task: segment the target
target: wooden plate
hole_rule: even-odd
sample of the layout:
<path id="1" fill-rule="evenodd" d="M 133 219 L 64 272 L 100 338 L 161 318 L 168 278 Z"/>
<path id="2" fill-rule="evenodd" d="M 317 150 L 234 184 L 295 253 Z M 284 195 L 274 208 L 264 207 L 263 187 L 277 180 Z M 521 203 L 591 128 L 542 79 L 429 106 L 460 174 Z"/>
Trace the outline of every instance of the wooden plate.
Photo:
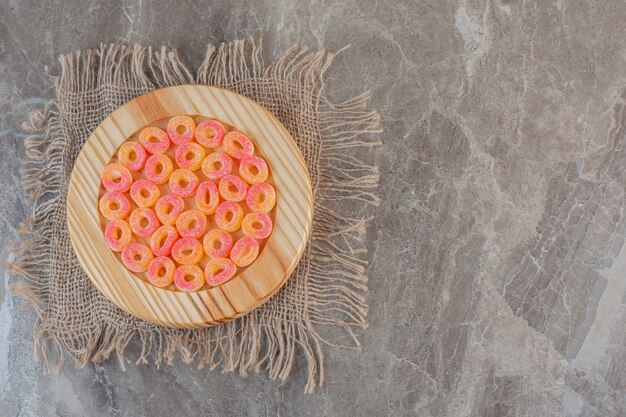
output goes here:
<path id="1" fill-rule="evenodd" d="M 286 281 L 301 257 L 310 232 L 312 219 L 312 193 L 306 165 L 291 136 L 282 124 L 260 105 L 238 94 L 222 89 L 207 86 L 185 85 L 159 89 L 136 98 L 117 109 L 99 125 L 88 139 L 77 158 L 70 180 L 67 201 L 67 214 L 70 237 L 79 261 L 94 284 L 106 297 L 121 308 L 144 320 L 172 327 L 206 327 L 244 315 L 268 300 Z M 120 145 L 147 125 L 179 114 L 215 118 L 233 126 L 251 137 L 270 165 L 277 194 L 274 229 L 257 260 L 228 282 L 220 286 L 192 293 L 188 293 L 158 288 L 126 269 L 116 255 L 105 243 L 98 207 L 101 171 Z"/>

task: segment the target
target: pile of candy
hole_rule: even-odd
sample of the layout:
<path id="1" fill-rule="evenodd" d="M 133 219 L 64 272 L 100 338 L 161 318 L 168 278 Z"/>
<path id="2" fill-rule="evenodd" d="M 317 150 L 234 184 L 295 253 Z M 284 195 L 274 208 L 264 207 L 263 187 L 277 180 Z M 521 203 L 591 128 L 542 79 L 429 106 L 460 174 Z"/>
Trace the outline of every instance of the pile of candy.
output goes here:
<path id="1" fill-rule="evenodd" d="M 169 120 L 166 131 L 154 126 L 142 129 L 137 141 L 127 141 L 117 151 L 118 162 L 107 164 L 102 173 L 102 184 L 107 191 L 100 199 L 99 210 L 108 221 L 104 233 L 106 243 L 113 251 L 120 252 L 123 264 L 132 272 L 147 272 L 147 278 L 155 286 L 168 287 L 174 284 L 180 291 L 196 291 L 206 286 L 217 286 L 232 278 L 239 269 L 249 265 L 259 256 L 260 242 L 269 237 L 274 225 L 269 215 L 276 204 L 276 190 L 268 183 L 269 169 L 265 160 L 255 155 L 253 142 L 242 133 L 232 129 L 228 130 L 217 120 L 204 120 L 197 125 L 192 117 L 176 116 Z"/>

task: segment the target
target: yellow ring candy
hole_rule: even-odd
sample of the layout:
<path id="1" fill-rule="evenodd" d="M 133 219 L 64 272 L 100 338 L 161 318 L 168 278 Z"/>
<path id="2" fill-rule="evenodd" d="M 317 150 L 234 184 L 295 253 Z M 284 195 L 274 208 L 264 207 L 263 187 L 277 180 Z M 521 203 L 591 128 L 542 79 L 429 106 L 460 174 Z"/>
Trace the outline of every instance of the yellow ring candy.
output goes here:
<path id="1" fill-rule="evenodd" d="M 161 288 L 171 285 L 174 281 L 175 265 L 173 261 L 167 256 L 159 256 L 152 260 L 149 265 L 147 274 L 149 282 L 154 285 Z"/>
<path id="2" fill-rule="evenodd" d="M 198 142 L 203 146 L 207 148 L 213 148 L 217 147 L 221 145 L 225 134 L 225 129 L 223 125 L 219 121 L 215 120 L 205 120 L 197 125 L 195 133 L 195 137 Z"/>
<path id="3" fill-rule="evenodd" d="M 144 172 L 147 179 L 156 184 L 160 185 L 166 183 L 169 179 L 174 169 L 173 163 L 169 157 L 163 154 L 156 154 L 149 157 L 145 163 Z"/>
<path id="4" fill-rule="evenodd" d="M 182 197 L 189 197 L 193 196 L 199 184 L 199 180 L 197 176 L 192 172 L 188 170 L 184 169 L 176 169 L 172 174 L 169 179 L 168 183 L 170 189 L 173 193 Z"/>
<path id="5" fill-rule="evenodd" d="M 102 183 L 106 189 L 110 191 L 125 192 L 129 190 L 133 181 L 132 173 L 124 166 L 118 163 L 114 163 L 106 166 L 103 170 L 101 178 L 102 178 Z"/>
<path id="6" fill-rule="evenodd" d="M 158 187 L 153 183 L 149 181 L 144 179 L 136 180 L 131 187 L 130 192 L 131 197 L 136 204 L 140 207 L 150 207 L 154 206 L 160 197 L 160 191 Z"/>
<path id="7" fill-rule="evenodd" d="M 139 237 L 147 237 L 153 234 L 159 228 L 159 221 L 154 211 L 148 208 L 138 208 L 132 212 L 129 219 L 129 223 L 132 231 Z"/>
<path id="8" fill-rule="evenodd" d="M 199 210 L 188 210 L 180 214 L 176 221 L 176 227 L 180 235 L 185 238 L 190 238 L 199 239 L 205 232 L 207 225 L 207 219 L 204 213 Z"/>
<path id="9" fill-rule="evenodd" d="M 131 242 L 123 248 L 121 256 L 123 264 L 130 270 L 133 272 L 142 272 L 147 270 L 153 258 L 153 254 L 147 246 L 143 244 L 135 242 Z"/>
<path id="10" fill-rule="evenodd" d="M 212 180 L 218 180 L 226 175 L 230 174 L 233 168 L 233 161 L 231 157 L 226 154 L 219 152 L 213 152 L 207 156 L 204 160 L 202 164 L 202 171 L 206 177 Z"/>
<path id="11" fill-rule="evenodd" d="M 174 283 L 179 290 L 188 292 L 199 290 L 204 285 L 205 281 L 204 273 L 201 268 L 195 265 L 181 265 L 175 270 L 174 277 Z"/>
<path id="12" fill-rule="evenodd" d="M 276 193 L 274 188 L 269 183 L 259 183 L 251 186 L 248 191 L 246 198 L 246 203 L 252 212 L 261 212 L 266 213 L 272 210 L 276 203 Z"/>
<path id="13" fill-rule="evenodd" d="M 189 142 L 193 140 L 196 127 L 194 120 L 188 116 L 176 116 L 171 118 L 167 126 L 167 133 L 172 142 L 178 145 L 182 145 L 184 143 Z"/>
<path id="14" fill-rule="evenodd" d="M 230 258 L 236 265 L 240 267 L 244 267 L 250 265 L 257 257 L 259 253 L 259 245 L 256 239 L 246 236 L 237 241 L 233 246 L 232 250 L 231 248 Z"/>
<path id="15" fill-rule="evenodd" d="M 175 159 L 179 167 L 193 171 L 199 170 L 206 156 L 206 152 L 202 146 L 192 142 L 186 142 L 176 148 Z"/>
<path id="16" fill-rule="evenodd" d="M 151 154 L 161 154 L 167 151 L 170 145 L 170 140 L 166 132 L 161 129 L 157 127 L 147 127 L 140 132 L 139 137 L 139 141 L 146 151 Z"/>
<path id="17" fill-rule="evenodd" d="M 252 156 L 254 152 L 254 146 L 251 141 L 247 136 L 240 132 L 236 131 L 231 131 L 224 136 L 223 145 L 226 153 L 233 157 L 237 159 L 242 159 L 248 156 Z"/>
<path id="18" fill-rule="evenodd" d="M 243 220 L 241 229 L 244 234 L 258 240 L 268 238 L 273 228 L 272 220 L 264 213 L 257 212 L 247 213 Z"/>
<path id="19" fill-rule="evenodd" d="M 143 168 L 147 158 L 146 150 L 137 142 L 125 142 L 119 149 L 117 155 L 120 162 L 123 165 L 131 171 L 138 171 Z"/>
<path id="20" fill-rule="evenodd" d="M 130 211 L 130 203 L 126 196 L 119 192 L 108 192 L 102 196 L 99 202 L 99 209 L 102 215 L 108 220 L 121 219 L 125 218 Z"/>
<path id="21" fill-rule="evenodd" d="M 241 178 L 249 184 L 263 183 L 268 178 L 269 172 L 268 166 L 265 160 L 256 156 L 249 156 L 242 159 L 239 166 L 239 173 Z"/>
<path id="22" fill-rule="evenodd" d="M 239 177 L 235 175 L 226 175 L 220 180 L 218 186 L 220 195 L 224 200 L 239 202 L 244 200 L 248 191 L 248 185 Z"/>
<path id="23" fill-rule="evenodd" d="M 168 194 L 161 197 L 157 202 L 155 208 L 156 213 L 161 223 L 166 225 L 170 225 L 174 224 L 177 218 L 184 209 L 184 203 L 183 199 L 179 196 L 172 194 Z"/>
<path id="24" fill-rule="evenodd" d="M 231 201 L 225 201 L 219 205 L 214 215 L 215 221 L 218 227 L 228 232 L 234 232 L 240 228 L 244 215 L 243 210 L 239 204 Z"/>
<path id="25" fill-rule="evenodd" d="M 176 228 L 170 225 L 164 225 L 159 228 L 154 232 L 150 238 L 150 247 L 154 255 L 159 256 L 165 256 L 169 255 L 173 246 L 178 239 L 179 235 Z"/>
<path id="26" fill-rule="evenodd" d="M 197 239 L 189 238 L 181 238 L 176 242 L 172 248 L 171 255 L 175 261 L 180 264 L 191 265 L 198 263 L 201 259 L 203 255 L 203 251 L 202 244 Z"/>
<path id="27" fill-rule="evenodd" d="M 205 279 L 208 284 L 212 286 L 218 286 L 230 280 L 236 273 L 237 269 L 234 263 L 230 260 L 226 258 L 217 258 L 209 260 L 205 267 Z"/>
<path id="28" fill-rule="evenodd" d="M 203 247 L 206 255 L 212 258 L 225 258 L 228 256 L 233 245 L 233 238 L 228 232 L 218 229 L 212 229 L 203 237 Z"/>
<path id="29" fill-rule="evenodd" d="M 129 225 L 126 221 L 119 219 L 113 219 L 106 227 L 104 235 L 106 243 L 112 251 L 118 252 L 122 250 L 125 246 L 131 242 L 132 232 Z"/>
<path id="30" fill-rule="evenodd" d="M 211 181 L 203 181 L 198 187 L 196 192 L 195 199 L 196 205 L 200 211 L 207 215 L 213 214 L 215 212 L 220 201 L 218 189 L 217 185 Z"/>

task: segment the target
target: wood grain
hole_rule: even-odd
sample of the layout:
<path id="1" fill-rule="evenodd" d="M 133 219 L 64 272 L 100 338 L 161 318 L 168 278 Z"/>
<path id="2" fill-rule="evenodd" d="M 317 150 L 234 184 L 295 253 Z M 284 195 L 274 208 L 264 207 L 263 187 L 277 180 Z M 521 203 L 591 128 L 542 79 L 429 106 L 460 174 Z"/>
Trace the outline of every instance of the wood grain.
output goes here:
<path id="1" fill-rule="evenodd" d="M 233 319 L 249 312 L 267 300 L 285 283 L 301 257 L 310 232 L 312 219 L 312 191 L 305 163 L 288 131 L 266 110 L 256 103 L 238 94 L 214 87 L 185 85 L 159 89 L 136 98 L 115 111 L 100 124 L 88 139 L 77 159 L 71 176 L 67 200 L 67 214 L 70 237 L 79 261 L 94 284 L 106 297 L 121 308 L 144 320 L 172 327 L 205 327 Z M 184 114 L 215 118 L 235 127 L 250 136 L 270 165 L 278 196 L 276 208 L 274 229 L 261 253 L 255 262 L 230 281 L 218 287 L 190 293 L 157 288 L 126 269 L 104 241 L 98 209 L 98 195 L 100 187 L 100 173 L 120 145 L 146 125 L 180 114 Z"/>

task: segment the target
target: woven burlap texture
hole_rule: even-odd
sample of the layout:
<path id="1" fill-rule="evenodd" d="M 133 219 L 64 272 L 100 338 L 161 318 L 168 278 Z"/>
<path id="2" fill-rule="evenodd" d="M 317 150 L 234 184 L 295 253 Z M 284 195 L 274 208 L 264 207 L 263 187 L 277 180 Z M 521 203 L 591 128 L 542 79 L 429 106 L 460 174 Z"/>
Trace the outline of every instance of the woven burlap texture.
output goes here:
<path id="1" fill-rule="evenodd" d="M 33 200 L 33 215 L 21 225 L 13 263 L 8 266 L 16 277 L 12 290 L 31 300 L 37 312 L 34 334 L 36 357 L 42 359 L 46 370 L 59 369 L 65 357 L 72 357 L 77 367 L 105 360 L 114 352 L 123 368 L 129 360 L 124 351 L 134 337 L 140 338 L 141 354 L 131 359 L 137 363 L 171 364 L 178 353 L 184 362 L 245 373 L 266 369 L 271 378 L 285 379 L 289 376 L 299 349 L 303 352 L 308 371 L 306 389 L 308 393 L 324 382 L 322 344 L 358 347 L 357 333 L 366 323 L 366 259 L 364 247 L 365 220 L 332 208 L 344 200 L 351 200 L 352 213 L 362 213 L 365 206 L 378 203 L 374 192 L 378 182 L 378 169 L 356 158 L 357 148 L 376 145 L 380 122 L 377 113 L 366 109 L 366 94 L 341 103 L 332 103 L 323 96 L 323 77 L 334 55 L 323 51 L 310 52 L 296 45 L 268 66 L 263 63 L 261 41 L 250 39 L 209 46 L 204 60 L 195 77 L 183 64 L 174 50 L 139 46 L 109 45 L 60 57 L 60 75 L 55 78 L 56 96 L 42 112 L 33 114 L 25 127 L 33 133 L 26 141 L 27 157 L 22 170 L 23 185 Z M 73 252 L 66 224 L 66 194 L 73 164 L 84 142 L 101 121 L 122 104 L 139 95 L 160 87 L 194 83 L 213 85 L 229 89 L 255 100 L 276 116 L 292 134 L 307 163 L 314 193 L 314 212 L 312 234 L 301 261 L 284 287 L 265 304 L 246 316 L 225 324 L 200 330 L 171 329 L 145 322 L 116 307 L 95 288 L 81 268 Z M 323 338 L 320 331 L 326 325 L 342 330 L 328 332 L 332 337 Z"/>

